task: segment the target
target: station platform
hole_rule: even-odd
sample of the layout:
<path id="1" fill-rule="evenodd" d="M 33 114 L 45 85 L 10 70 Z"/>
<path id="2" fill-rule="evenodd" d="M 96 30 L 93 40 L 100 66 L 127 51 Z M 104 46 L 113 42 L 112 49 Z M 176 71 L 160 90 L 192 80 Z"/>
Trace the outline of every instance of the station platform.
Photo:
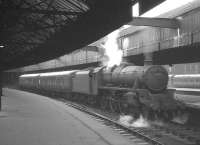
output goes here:
<path id="1" fill-rule="evenodd" d="M 175 97 L 178 100 L 184 103 L 189 107 L 196 109 L 200 109 L 200 89 L 186 88 L 172 88 L 176 90 Z"/>
<path id="2" fill-rule="evenodd" d="M 119 133 L 100 122 L 94 119 L 90 116 L 82 112 L 68 106 L 63 103 L 44 96 L 12 89 L 5 88 L 3 89 L 2 106 L 2 110 L 0 113 L 0 145 L 130 145 L 130 144 L 134 145 L 138 144 L 130 140 L 124 136 L 120 135 Z"/>

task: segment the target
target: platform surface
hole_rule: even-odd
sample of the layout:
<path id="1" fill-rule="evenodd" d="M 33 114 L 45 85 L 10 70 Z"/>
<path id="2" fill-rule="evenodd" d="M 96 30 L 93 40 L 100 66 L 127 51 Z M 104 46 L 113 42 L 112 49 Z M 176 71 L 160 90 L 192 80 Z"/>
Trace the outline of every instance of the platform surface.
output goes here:
<path id="1" fill-rule="evenodd" d="M 200 89 L 186 88 L 173 88 L 177 90 L 177 93 L 175 93 L 175 98 L 180 101 L 184 103 L 188 106 L 196 109 L 200 109 Z"/>
<path id="2" fill-rule="evenodd" d="M 63 103 L 46 97 L 34 94 L 16 90 L 5 88 L 3 89 L 2 106 L 2 112 L 0 112 L 0 145 L 131 145 L 129 144 L 136 145 L 136 144 L 107 126 L 103 125 L 103 123 L 99 122 L 88 115 L 73 108 L 67 106 Z"/>

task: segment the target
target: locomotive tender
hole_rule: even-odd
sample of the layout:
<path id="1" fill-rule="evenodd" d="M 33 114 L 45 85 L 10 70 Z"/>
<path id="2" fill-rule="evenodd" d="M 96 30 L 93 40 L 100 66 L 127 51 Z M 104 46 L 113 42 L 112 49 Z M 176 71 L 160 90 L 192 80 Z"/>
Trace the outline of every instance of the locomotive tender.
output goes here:
<path id="1" fill-rule="evenodd" d="M 46 73 L 36 74 L 27 74 L 21 75 L 19 79 L 19 83 L 20 87 L 28 89 L 52 92 L 55 93 L 64 94 L 64 97 L 71 100 L 90 104 L 101 107 L 103 109 L 110 109 L 111 111 L 124 113 L 128 114 L 132 114 L 136 119 L 141 114 L 148 118 L 154 119 L 159 117 L 160 118 L 171 119 L 177 112 L 177 110 L 182 110 L 183 108 L 181 103 L 174 99 L 174 90 L 167 89 L 168 81 L 168 73 L 164 67 L 158 65 L 152 66 L 135 66 L 131 64 L 121 64 L 123 65 L 113 67 L 108 69 L 104 67 L 100 67 L 92 68 L 81 70 L 76 70 L 57 72 Z"/>

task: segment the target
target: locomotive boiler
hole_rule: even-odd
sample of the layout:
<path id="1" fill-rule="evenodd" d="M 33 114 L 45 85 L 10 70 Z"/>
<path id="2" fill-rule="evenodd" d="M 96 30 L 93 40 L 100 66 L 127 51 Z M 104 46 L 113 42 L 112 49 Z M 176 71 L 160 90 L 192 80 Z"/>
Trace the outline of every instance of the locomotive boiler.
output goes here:
<path id="1" fill-rule="evenodd" d="M 166 69 L 161 66 L 142 66 L 122 65 L 122 66 L 110 69 L 111 70 L 106 70 L 106 68 L 103 72 L 103 80 L 104 82 L 119 86 L 123 86 L 131 88 L 143 88 L 147 89 L 152 92 L 160 92 L 166 89 L 168 82 L 168 74 L 166 70 Z"/>
<path id="2" fill-rule="evenodd" d="M 32 86 L 33 89 L 49 91 L 50 92 L 56 92 L 67 98 L 71 100 L 89 104 L 97 106 L 102 109 L 106 109 L 110 110 L 114 112 L 118 112 L 127 114 L 131 114 L 137 118 L 141 114 L 148 118 L 160 118 L 171 119 L 175 115 L 177 111 L 182 109 L 182 104 L 174 99 L 174 90 L 167 89 L 168 81 L 168 73 L 164 67 L 158 65 L 152 66 L 135 66 L 131 64 L 121 64 L 123 65 L 113 67 L 108 69 L 104 67 L 89 68 L 89 69 L 58 72 L 35 74 L 29 74 L 21 75 L 19 81 L 20 86 L 24 88 Z"/>

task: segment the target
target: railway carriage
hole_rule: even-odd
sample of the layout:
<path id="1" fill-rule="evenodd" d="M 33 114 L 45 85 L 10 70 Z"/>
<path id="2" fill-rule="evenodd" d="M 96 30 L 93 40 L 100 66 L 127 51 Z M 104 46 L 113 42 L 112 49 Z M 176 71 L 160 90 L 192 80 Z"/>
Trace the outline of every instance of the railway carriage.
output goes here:
<path id="1" fill-rule="evenodd" d="M 39 81 L 39 77 L 38 79 L 39 74 L 23 74 L 25 75 L 21 75 L 19 79 L 19 81 L 20 87 L 30 89 L 34 89 L 32 90 L 36 89 L 39 89 L 38 85 Z"/>

